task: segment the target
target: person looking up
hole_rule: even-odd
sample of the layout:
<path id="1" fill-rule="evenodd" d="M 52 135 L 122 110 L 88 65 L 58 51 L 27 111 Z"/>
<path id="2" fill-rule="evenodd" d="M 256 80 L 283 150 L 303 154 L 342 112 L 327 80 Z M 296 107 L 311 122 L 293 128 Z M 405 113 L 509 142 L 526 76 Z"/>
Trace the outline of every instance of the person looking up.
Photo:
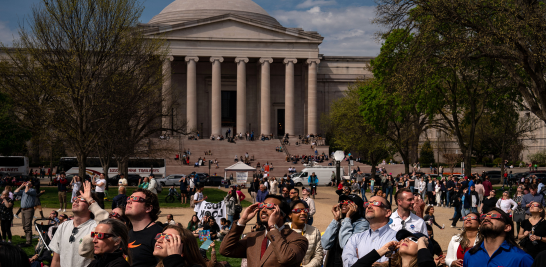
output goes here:
<path id="1" fill-rule="evenodd" d="M 58 194 L 60 208 L 56 211 L 61 212 L 61 210 L 66 213 L 66 192 L 68 191 L 67 186 L 69 185 L 69 181 L 66 179 L 66 175 L 63 171 L 60 175 L 59 179 L 57 180 Z"/>
<path id="2" fill-rule="evenodd" d="M 387 199 L 380 196 L 374 196 L 369 199 L 370 202 L 366 202 L 363 204 L 365 217 L 370 226 L 369 230 L 356 234 L 352 235 L 343 250 L 342 258 L 343 262 L 343 267 L 350 267 L 361 258 L 373 250 L 378 250 L 386 244 L 396 240 L 396 231 L 392 230 L 388 225 L 392 212 L 390 203 Z M 387 257 L 382 257 L 377 260 L 377 262 L 383 262 L 387 261 Z"/>
<path id="3" fill-rule="evenodd" d="M 544 207 L 539 203 L 535 202 L 531 202 L 529 208 L 531 215 L 528 219 L 524 220 L 521 224 L 521 229 L 519 233 L 518 238 L 521 240 L 525 239 L 526 240 L 519 244 L 522 245 L 522 249 L 529 254 L 534 258 L 541 252 L 546 250 L 546 221 L 544 220 L 545 214 Z"/>
<path id="4" fill-rule="evenodd" d="M 415 266 L 424 267 L 434 267 L 441 262 L 435 261 L 428 248 L 428 237 L 420 233 L 412 233 L 403 229 L 397 232 L 396 239 L 399 241 L 390 241 L 378 250 L 373 250 L 357 261 L 352 267 L 370 267 L 378 260 L 386 255 L 389 252 L 397 251 L 393 254 L 390 266 L 397 267 Z"/>
<path id="5" fill-rule="evenodd" d="M 53 258 L 51 262 L 51 267 L 61 267 L 84 266 L 88 266 L 91 262 L 93 260 L 79 255 L 79 246 L 82 242 L 84 237 L 88 237 L 95 228 L 97 224 L 90 210 L 90 206 L 98 201 L 91 196 L 91 186 L 89 182 L 84 182 L 84 194 L 79 194 L 74 201 L 72 205 L 72 211 L 74 215 L 73 220 L 60 224 L 49 245 L 53 253 Z M 86 190 L 86 185 L 88 190 Z"/>
<path id="6" fill-rule="evenodd" d="M 155 237 L 156 241 L 156 245 L 152 254 L 160 260 L 156 267 L 178 267 L 182 266 L 195 267 L 206 267 L 208 266 L 202 255 L 200 254 L 198 245 L 196 239 L 190 231 L 174 225 L 169 225 L 160 232 L 157 233 Z M 214 260 L 215 252 L 211 254 Z"/>
<path id="7" fill-rule="evenodd" d="M 200 185 L 197 185 L 197 191 L 193 196 L 195 206 L 194 209 L 195 214 L 197 215 L 198 212 L 202 203 L 208 199 L 208 196 L 204 196 L 203 193 L 204 187 L 202 184 L 198 184 Z"/>
<path id="8" fill-rule="evenodd" d="M 495 195 L 496 193 L 496 191 L 494 189 L 489 191 L 489 196 L 485 197 L 482 202 L 481 207 L 481 209 L 480 209 L 482 213 L 486 213 L 490 211 L 492 208 L 496 207 L 498 200 Z"/>
<path id="9" fill-rule="evenodd" d="M 505 213 L 510 214 L 511 214 L 514 209 L 518 207 L 518 204 L 512 200 L 509 196 L 509 192 L 508 191 L 504 191 L 503 194 L 502 198 L 497 201 L 496 206 L 498 208 L 502 209 Z"/>
<path id="10" fill-rule="evenodd" d="M 163 227 L 154 223 L 158 219 L 158 215 L 160 210 L 158 197 L 149 190 L 138 188 L 127 200 L 125 214 L 129 219 L 133 227 L 129 232 L 129 245 L 130 253 L 132 253 L 133 259 L 132 267 L 146 267 L 155 266 L 157 263 L 157 259 L 153 255 L 155 240 L 154 238 L 156 234 L 162 231 Z"/>
<path id="11" fill-rule="evenodd" d="M 512 218 L 499 208 L 494 208 L 486 214 L 481 215 L 481 222 L 479 232 L 484 238 L 464 255 L 463 266 L 467 267 L 500 266 L 508 267 L 525 266 L 531 266 L 533 262 L 533 258 L 519 247 L 515 241 L 513 223 Z"/>
<path id="12" fill-rule="evenodd" d="M 307 220 L 306 224 L 311 225 L 312 225 L 313 221 L 313 217 L 316 212 L 315 204 L 314 200 L 310 197 L 310 190 L 311 189 L 303 187 L 305 188 L 302 188 L 302 196 L 303 196 L 302 200 L 305 201 L 309 209 L 308 219 Z"/>
<path id="13" fill-rule="evenodd" d="M 529 187 L 529 193 L 523 196 L 521 201 L 521 205 L 520 206 L 526 210 L 527 215 L 530 215 L 529 207 L 531 202 L 535 202 L 540 203 L 543 207 L 545 204 L 545 202 L 542 194 L 538 194 L 538 189 L 537 185 L 533 184 L 532 183 Z"/>
<path id="14" fill-rule="evenodd" d="M 398 209 L 391 214 L 392 224 L 388 225 L 394 230 L 397 231 L 403 229 L 405 229 L 411 232 L 415 233 L 419 232 L 426 236 L 428 234 L 424 220 L 411 212 L 414 208 L 415 198 L 413 194 L 409 189 L 403 188 L 395 193 L 395 199 L 397 202 Z"/>
<path id="15" fill-rule="evenodd" d="M 21 245 L 21 247 L 31 246 L 32 236 L 32 220 L 34 216 L 35 197 L 38 196 L 36 192 L 32 187 L 32 182 L 23 182 L 19 188 L 14 191 L 14 196 L 21 196 L 21 200 L 22 220 L 23 227 L 26 237 L 26 243 Z M 22 192 L 21 190 L 24 188 Z"/>
<path id="16" fill-rule="evenodd" d="M 156 188 L 157 186 L 157 182 L 154 175 L 152 174 L 150 174 L 149 177 L 149 184 L 148 189 L 153 193 L 157 195 L 158 193 Z"/>
<path id="17" fill-rule="evenodd" d="M 247 267 L 272 266 L 292 266 L 296 267 L 300 266 L 305 256 L 308 246 L 308 240 L 285 225 L 284 222 L 291 213 L 289 205 L 279 196 L 269 195 L 263 203 L 257 203 L 253 204 L 244 210 L 239 220 L 233 224 L 229 233 L 225 236 L 220 248 L 220 254 L 226 257 L 235 258 L 247 258 Z M 262 224 L 266 226 L 266 230 L 248 233 L 245 237 L 241 239 L 246 224 L 257 215 Z M 251 254 L 261 250 L 260 256 Z"/>
<path id="18" fill-rule="evenodd" d="M 128 247 L 128 230 L 125 224 L 119 220 L 113 219 L 107 219 L 101 221 L 95 228 L 93 232 L 91 232 L 91 238 L 93 238 L 94 250 L 95 259 L 87 267 L 130 267 L 132 262 L 132 257 Z"/>
<path id="19" fill-rule="evenodd" d="M 9 196 L 9 191 L 4 190 L 0 197 L 0 228 L 1 230 L 0 241 L 5 241 L 11 243 L 12 239 L 12 235 L 11 230 L 13 218 L 13 200 Z"/>
<path id="20" fill-rule="evenodd" d="M 480 213 L 470 213 L 463 218 L 464 224 L 463 231 L 459 234 L 453 236 L 450 241 L 448 245 L 447 253 L 445 261 L 448 266 L 453 267 L 462 267 L 465 253 L 473 247 L 480 241 L 481 237 L 478 232 L 480 224 Z"/>
<path id="21" fill-rule="evenodd" d="M 106 184 L 105 174 L 101 172 L 100 176 L 96 177 L 96 174 L 94 177 L 93 175 L 92 184 L 96 186 L 95 189 L 95 193 L 97 197 L 97 202 L 102 209 L 104 209 L 104 200 Z"/>
<path id="22" fill-rule="evenodd" d="M 290 195 L 291 202 L 293 201 L 300 200 L 299 193 L 299 189 L 297 188 L 292 188 L 289 193 Z"/>
<path id="23" fill-rule="evenodd" d="M 306 223 L 308 219 L 309 210 L 304 204 L 303 200 L 299 200 L 291 202 L 290 206 L 292 213 L 289 217 L 290 221 L 288 224 L 294 231 L 301 234 L 308 239 L 309 245 L 304 258 L 301 264 L 304 267 L 321 267 L 323 262 L 324 252 L 321 243 L 321 235 L 320 231 L 316 228 Z"/>
<path id="24" fill-rule="evenodd" d="M 362 213 L 364 202 L 358 195 L 350 194 L 348 195 L 340 195 L 339 197 L 338 204 L 333 206 L 332 211 L 334 218 L 329 225 L 322 236 L 321 241 L 323 248 L 330 251 L 324 266 L 327 267 L 341 266 L 343 264 L 342 257 L 343 249 L 352 235 L 367 231 L 370 227 L 369 222 L 364 218 L 362 217 Z"/>

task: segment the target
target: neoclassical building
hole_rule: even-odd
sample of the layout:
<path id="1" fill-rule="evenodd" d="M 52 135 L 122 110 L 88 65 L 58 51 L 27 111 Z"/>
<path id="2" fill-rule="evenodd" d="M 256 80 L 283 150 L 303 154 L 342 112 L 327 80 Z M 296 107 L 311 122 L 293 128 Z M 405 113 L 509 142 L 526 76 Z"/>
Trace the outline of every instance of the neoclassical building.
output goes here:
<path id="1" fill-rule="evenodd" d="M 172 74 L 164 86 L 174 100 L 173 117 L 163 122 L 168 125 L 187 121 L 189 128 L 198 130 L 205 136 L 224 134 L 229 127 L 235 133 L 253 131 L 256 135 L 272 133 L 277 136 L 285 134 L 296 135 L 321 132 L 319 121 L 322 114 L 327 113 L 333 100 L 341 96 L 351 82 L 372 74 L 364 69 L 371 57 L 339 57 L 320 54 L 319 46 L 324 39 L 319 33 L 298 28 L 285 28 L 262 8 L 251 0 L 175 0 L 143 26 L 151 28 L 147 33 L 150 37 L 160 34 L 168 39 L 171 54 L 170 60 L 164 64 L 164 69 Z"/>

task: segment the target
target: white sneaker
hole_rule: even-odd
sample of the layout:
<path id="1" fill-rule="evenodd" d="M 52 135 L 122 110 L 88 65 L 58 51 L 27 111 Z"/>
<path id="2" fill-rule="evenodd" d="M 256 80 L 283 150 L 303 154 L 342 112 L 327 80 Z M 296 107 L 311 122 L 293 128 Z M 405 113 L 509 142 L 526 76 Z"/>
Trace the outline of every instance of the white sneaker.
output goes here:
<path id="1" fill-rule="evenodd" d="M 451 225 L 450 226 L 451 228 L 455 228 L 455 226 Z"/>
<path id="2" fill-rule="evenodd" d="M 63 212 L 66 212 L 66 209 L 63 209 Z"/>
<path id="3" fill-rule="evenodd" d="M 59 209 L 57 211 L 59 212 L 63 209 Z"/>
<path id="4" fill-rule="evenodd" d="M 20 219 L 20 217 L 18 215 L 14 214 L 14 218 Z"/>

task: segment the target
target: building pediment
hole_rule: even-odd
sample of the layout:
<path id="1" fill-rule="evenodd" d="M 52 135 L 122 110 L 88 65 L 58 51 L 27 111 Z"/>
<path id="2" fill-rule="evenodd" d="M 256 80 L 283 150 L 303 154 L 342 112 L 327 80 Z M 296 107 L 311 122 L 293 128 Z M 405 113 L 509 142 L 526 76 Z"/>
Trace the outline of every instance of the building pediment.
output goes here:
<path id="1" fill-rule="evenodd" d="M 248 42 L 276 42 L 299 43 L 315 43 L 320 44 L 324 38 L 315 32 L 307 32 L 297 28 L 287 28 L 262 21 L 250 19 L 233 14 L 227 14 L 219 16 L 173 25 L 160 25 L 146 24 L 141 26 L 147 28 L 147 35 L 153 35 L 162 34 L 169 40 L 219 41 Z"/>

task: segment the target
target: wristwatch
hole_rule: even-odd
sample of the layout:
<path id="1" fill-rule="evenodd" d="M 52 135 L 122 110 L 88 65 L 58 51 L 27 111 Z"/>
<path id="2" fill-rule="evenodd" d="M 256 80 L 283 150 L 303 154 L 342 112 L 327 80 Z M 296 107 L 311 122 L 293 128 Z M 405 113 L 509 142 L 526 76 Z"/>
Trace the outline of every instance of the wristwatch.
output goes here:
<path id="1" fill-rule="evenodd" d="M 269 225 L 269 230 L 273 230 L 274 229 L 279 230 L 279 227 L 275 224 L 271 225 Z"/>
<path id="2" fill-rule="evenodd" d="M 90 206 L 97 201 L 93 200 L 92 200 L 88 202 L 88 206 Z"/>

